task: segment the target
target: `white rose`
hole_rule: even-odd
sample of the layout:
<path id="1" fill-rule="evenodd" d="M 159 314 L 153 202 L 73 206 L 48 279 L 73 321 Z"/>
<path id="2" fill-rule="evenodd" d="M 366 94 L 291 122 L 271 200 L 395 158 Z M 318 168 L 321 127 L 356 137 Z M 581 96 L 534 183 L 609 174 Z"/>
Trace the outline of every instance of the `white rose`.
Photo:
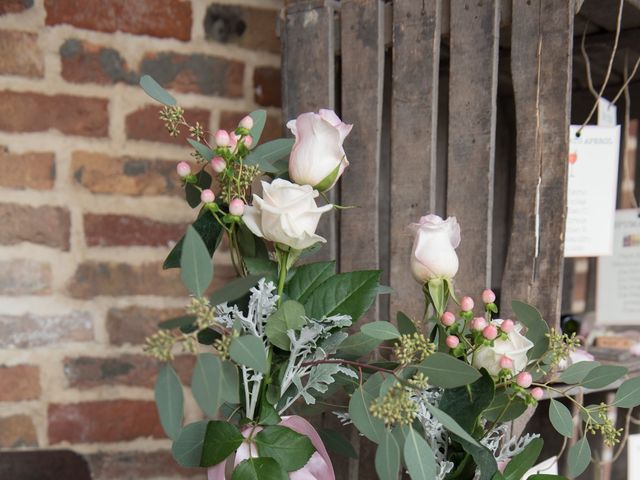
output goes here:
<path id="1" fill-rule="evenodd" d="M 415 233 L 411 259 L 411 267 L 413 275 L 419 282 L 424 283 L 433 278 L 452 278 L 457 272 L 459 265 L 458 257 L 455 251 L 460 242 L 460 228 L 455 217 L 450 217 L 445 220 L 436 215 L 428 215 L 421 218 L 418 223 L 413 223 L 409 226 Z"/>
<path id="2" fill-rule="evenodd" d="M 303 250 L 318 242 L 327 242 L 324 238 L 315 234 L 318 223 L 322 214 L 332 209 L 332 205 L 318 207 L 314 199 L 320 194 L 308 185 L 301 186 L 282 179 L 276 179 L 270 184 L 262 181 L 263 191 L 263 198 L 253 194 L 253 205 L 246 207 L 242 218 L 249 229 L 256 235 L 277 243 L 286 245 L 296 250 Z"/>
<path id="3" fill-rule="evenodd" d="M 534 345 L 531 341 L 520 333 L 522 325 L 517 322 L 514 328 L 508 335 L 506 340 L 496 339 L 493 346 L 484 346 L 479 348 L 473 356 L 472 364 L 476 369 L 484 368 L 493 376 L 497 376 L 501 369 L 500 364 L 500 359 L 504 356 L 513 361 L 513 373 L 516 374 L 522 371 L 526 368 L 528 362 L 527 353 Z M 491 322 L 499 326 L 503 320 L 497 319 Z"/>
<path id="4" fill-rule="evenodd" d="M 287 126 L 296 137 L 289 160 L 289 176 L 295 182 L 301 185 L 310 185 L 321 191 L 326 191 L 333 186 L 349 164 L 347 160 L 343 147 L 344 140 L 353 127 L 345 123 L 331 110 L 320 109 L 319 113 L 310 112 L 302 114 L 295 119 L 288 122 Z"/>

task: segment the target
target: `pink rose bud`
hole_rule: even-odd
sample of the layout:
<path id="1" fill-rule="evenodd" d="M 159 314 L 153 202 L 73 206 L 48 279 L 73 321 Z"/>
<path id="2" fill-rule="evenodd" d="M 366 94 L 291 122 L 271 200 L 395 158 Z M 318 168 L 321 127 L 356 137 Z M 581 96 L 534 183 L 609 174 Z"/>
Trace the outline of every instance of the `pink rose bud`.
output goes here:
<path id="1" fill-rule="evenodd" d="M 226 164 L 225 159 L 219 156 L 215 156 L 211 161 L 211 165 L 213 170 L 217 173 L 221 173 L 226 168 Z"/>
<path id="2" fill-rule="evenodd" d="M 228 132 L 224 130 L 220 129 L 214 135 L 214 137 L 216 145 L 220 147 L 224 147 L 229 146 L 230 142 L 230 136 Z"/>
<path id="3" fill-rule="evenodd" d="M 229 207 L 229 211 L 232 215 L 241 216 L 243 215 L 245 209 L 245 205 L 243 201 L 239 198 L 235 198 L 230 202 Z"/>
<path id="4" fill-rule="evenodd" d="M 499 364 L 501 369 L 506 369 L 510 370 L 514 368 L 514 363 L 512 359 L 511 359 L 505 355 L 504 355 L 500 357 Z"/>
<path id="5" fill-rule="evenodd" d="M 253 144 L 253 140 L 251 136 L 246 136 L 244 139 L 244 143 L 247 148 L 251 148 L 251 147 Z"/>
<path id="6" fill-rule="evenodd" d="M 201 201 L 206 204 L 207 203 L 211 203 L 215 200 L 215 196 L 212 190 L 208 189 L 206 189 L 201 192 Z"/>
<path id="7" fill-rule="evenodd" d="M 489 340 L 493 340 L 497 337 L 498 333 L 498 331 L 495 325 L 490 324 L 483 329 L 482 333 L 485 338 Z"/>
<path id="8" fill-rule="evenodd" d="M 538 401 L 542 399 L 544 395 L 544 393 L 543 389 L 539 387 L 534 387 L 530 392 L 531 396 L 536 400 Z"/>
<path id="9" fill-rule="evenodd" d="M 532 376 L 529 372 L 525 371 L 521 372 L 517 375 L 516 380 L 517 385 L 523 388 L 528 388 L 531 386 L 532 382 L 533 381 Z"/>
<path id="10" fill-rule="evenodd" d="M 186 162 L 182 161 L 177 164 L 176 170 L 180 178 L 184 178 L 191 174 L 191 169 L 190 165 Z"/>
<path id="11" fill-rule="evenodd" d="M 446 311 L 442 314 L 441 319 L 441 323 L 445 326 L 450 326 L 454 324 L 456 320 L 454 314 L 448 311 Z"/>
<path id="12" fill-rule="evenodd" d="M 470 325 L 473 330 L 479 331 L 484 330 L 487 326 L 487 322 L 484 317 L 474 317 Z"/>
<path id="13" fill-rule="evenodd" d="M 512 332 L 514 329 L 515 325 L 513 321 L 509 319 L 505 319 L 500 326 L 503 332 L 508 333 Z"/>
<path id="14" fill-rule="evenodd" d="M 490 289 L 485 289 L 482 293 L 482 299 L 485 304 L 494 303 L 496 299 L 496 296 L 494 292 Z"/>
<path id="15" fill-rule="evenodd" d="M 252 117 L 248 115 L 244 117 L 243 117 L 239 124 L 239 126 L 245 128 L 249 130 L 253 127 L 254 123 Z"/>
<path id="16" fill-rule="evenodd" d="M 469 311 L 473 310 L 474 306 L 474 302 L 472 298 L 468 296 L 466 296 L 461 299 L 460 303 L 460 307 L 462 311 Z"/>
<path id="17" fill-rule="evenodd" d="M 453 335 L 451 335 L 447 337 L 445 341 L 447 346 L 452 349 L 457 347 L 458 346 L 460 342 L 458 337 Z"/>

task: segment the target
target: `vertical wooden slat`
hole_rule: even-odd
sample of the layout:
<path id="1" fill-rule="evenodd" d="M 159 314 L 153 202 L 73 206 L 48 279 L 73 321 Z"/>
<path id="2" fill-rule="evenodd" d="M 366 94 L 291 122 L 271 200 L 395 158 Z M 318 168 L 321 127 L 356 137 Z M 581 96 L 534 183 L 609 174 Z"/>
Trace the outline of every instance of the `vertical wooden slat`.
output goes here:
<path id="1" fill-rule="evenodd" d="M 421 217 L 435 211 L 435 204 L 438 83 L 439 73 L 441 0 L 394 0 L 393 5 L 393 38 L 391 128 L 391 190 L 390 284 L 394 291 L 390 305 L 392 318 L 398 309 L 420 319 L 424 303 L 420 287 L 412 277 L 409 266 L 412 239 L 406 228 Z"/>
<path id="2" fill-rule="evenodd" d="M 458 251 L 460 266 L 456 279 L 456 290 L 462 294 L 477 295 L 487 286 L 491 285 L 493 194 L 496 117 L 496 104 L 498 69 L 498 50 L 500 9 L 498 1 L 475 2 L 465 1 L 451 1 L 450 23 L 449 133 L 447 199 L 447 215 L 456 216 L 462 228 L 462 241 Z"/>
<path id="3" fill-rule="evenodd" d="M 289 0 L 284 10 L 284 17 L 282 33 L 282 46 L 283 112 L 285 121 L 292 119 L 301 113 L 326 108 L 334 109 L 335 105 L 335 35 L 334 20 L 335 2 L 329 1 Z M 327 239 L 327 244 L 314 258 L 336 259 L 337 247 L 337 237 L 336 214 L 331 212 L 323 215 L 317 233 Z"/>
<path id="4" fill-rule="evenodd" d="M 569 127 L 574 1 L 558 2 L 551 0 L 513 0 L 513 13 L 511 62 L 516 109 L 517 141 L 516 192 L 514 202 L 513 224 L 502 287 L 502 307 L 509 313 L 511 299 L 520 299 L 536 305 L 550 325 L 559 326 L 561 294 L 566 200 L 566 185 Z"/>

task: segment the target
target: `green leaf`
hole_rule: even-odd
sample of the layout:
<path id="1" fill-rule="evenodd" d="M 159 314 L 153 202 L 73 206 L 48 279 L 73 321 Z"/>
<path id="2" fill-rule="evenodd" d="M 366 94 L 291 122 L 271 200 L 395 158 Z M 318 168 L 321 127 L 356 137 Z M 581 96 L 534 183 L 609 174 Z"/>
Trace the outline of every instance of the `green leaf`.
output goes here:
<path id="1" fill-rule="evenodd" d="M 286 138 L 271 141 L 258 146 L 244 159 L 245 165 L 253 166 L 254 165 L 258 166 L 261 171 L 267 173 L 278 173 L 279 169 L 274 166 L 274 162 L 288 156 L 294 144 L 294 139 Z"/>
<path id="2" fill-rule="evenodd" d="M 252 146 L 257 146 L 261 137 L 266 121 L 267 115 L 266 111 L 262 109 L 250 113 L 249 115 L 253 120 L 253 127 L 251 128 L 249 133 L 253 140 Z"/>
<path id="3" fill-rule="evenodd" d="M 626 381 L 621 385 L 616 393 L 615 399 L 613 405 L 620 408 L 633 408 L 640 405 L 640 377 L 636 377 Z"/>
<path id="4" fill-rule="evenodd" d="M 428 285 L 429 295 L 430 296 L 438 316 L 438 317 L 442 315 L 446 308 L 447 300 L 446 289 L 446 285 L 442 278 L 436 278 L 428 281 Z"/>
<path id="5" fill-rule="evenodd" d="M 269 402 L 261 402 L 261 406 L 258 424 L 263 425 L 276 425 L 281 422 L 281 418 L 273 406 Z"/>
<path id="6" fill-rule="evenodd" d="M 324 281 L 330 277 L 335 273 L 336 261 L 328 261 L 306 264 L 298 267 L 296 274 L 287 285 L 287 292 L 289 297 L 302 303 L 306 302 L 309 295 Z"/>
<path id="7" fill-rule="evenodd" d="M 201 190 L 207 189 L 211 188 L 212 176 L 202 168 L 196 176 L 197 180 L 196 184 L 187 183 L 185 187 L 185 194 L 187 203 L 193 208 L 198 207 L 201 203 Z M 196 188 L 196 185 L 201 188 L 200 189 Z"/>
<path id="8" fill-rule="evenodd" d="M 362 387 L 354 392 L 351 397 L 348 410 L 353 423 L 360 432 L 370 440 L 378 444 L 385 434 L 385 426 L 383 421 L 372 416 L 369 409 L 374 397 Z"/>
<path id="9" fill-rule="evenodd" d="M 197 319 L 196 315 L 185 315 L 169 319 L 164 321 L 159 324 L 159 328 L 163 330 L 169 330 L 186 327 L 189 327 L 194 324 Z"/>
<path id="10" fill-rule="evenodd" d="M 563 371 L 559 377 L 559 381 L 569 384 L 576 384 L 582 382 L 588 373 L 595 368 L 601 365 L 599 362 L 593 361 L 582 361 L 572 365 L 564 371 Z"/>
<path id="11" fill-rule="evenodd" d="M 419 435 L 416 432 L 413 428 L 409 427 L 408 433 L 406 436 L 404 446 L 404 461 L 408 471 L 412 480 L 431 480 L 436 478 L 437 468 L 434 454 L 428 443 Z"/>
<path id="12" fill-rule="evenodd" d="M 240 402 L 239 393 L 239 384 L 238 369 L 236 365 L 228 361 L 222 361 L 222 392 L 221 396 L 224 401 L 232 404 L 236 404 Z"/>
<path id="13" fill-rule="evenodd" d="M 547 335 L 549 332 L 549 328 L 547 324 L 543 319 L 539 311 L 532 306 L 520 301 L 514 300 L 512 303 L 512 308 L 516 316 L 517 320 L 524 324 L 527 328 L 526 337 L 535 344 L 527 353 L 528 359 L 537 359 L 545 355 L 548 349 L 549 341 Z"/>
<path id="14" fill-rule="evenodd" d="M 555 399 L 550 399 L 549 416 L 551 423 L 557 432 L 568 438 L 573 438 L 573 423 L 571 414 L 567 407 Z"/>
<path id="15" fill-rule="evenodd" d="M 298 330 L 306 324 L 304 307 L 295 300 L 287 300 L 267 319 L 265 331 L 270 342 L 282 350 L 289 350 L 290 346 L 290 340 L 287 334 L 287 330 Z"/>
<path id="16" fill-rule="evenodd" d="M 281 426 L 268 426 L 256 435 L 255 440 L 259 454 L 264 457 L 270 457 L 276 460 L 281 467 L 288 472 L 294 471 L 303 467 L 309 460 L 315 450 L 309 438 L 287 427 Z"/>
<path id="17" fill-rule="evenodd" d="M 188 138 L 187 140 L 190 145 L 207 161 L 209 161 L 213 158 L 214 154 L 210 148 L 203 144 L 195 140 Z"/>
<path id="18" fill-rule="evenodd" d="M 222 403 L 223 379 L 222 365 L 220 359 L 212 353 L 203 353 L 198 355 L 195 367 L 193 371 L 191 386 L 194 397 L 200 407 L 205 414 L 211 417 L 215 417 L 219 408 Z"/>
<path id="19" fill-rule="evenodd" d="M 209 421 L 206 430 L 200 466 L 205 467 L 210 467 L 218 464 L 223 461 L 232 453 L 238 449 L 244 440 L 243 436 L 236 426 L 230 423 L 223 421 Z"/>
<path id="20" fill-rule="evenodd" d="M 567 477 L 562 476 L 558 475 L 548 474 L 534 474 L 536 475 L 529 476 L 527 480 L 567 480 Z"/>
<path id="21" fill-rule="evenodd" d="M 490 406 L 482 413 L 483 417 L 492 422 L 496 422 L 499 418 L 501 422 L 507 422 L 515 419 L 521 416 L 527 409 L 527 404 L 520 396 L 510 396 L 503 389 L 496 393 Z"/>
<path id="22" fill-rule="evenodd" d="M 375 468 L 380 480 L 397 480 L 400 467 L 400 449 L 396 440 L 390 432 L 385 430 L 385 433 L 376 451 L 375 458 Z"/>
<path id="23" fill-rule="evenodd" d="M 238 278 L 228 283 L 224 286 L 218 289 L 210 296 L 209 300 L 212 305 L 217 305 L 235 300 L 245 295 L 251 288 L 255 286 L 262 277 L 261 275 L 248 275 L 250 276 Z"/>
<path id="24" fill-rule="evenodd" d="M 185 426 L 180 433 L 177 439 L 173 442 L 172 449 L 172 453 L 175 460 L 183 467 L 199 467 L 201 462 L 205 434 L 207 429 L 208 421 L 199 421 Z"/>
<path id="25" fill-rule="evenodd" d="M 568 454 L 568 465 L 569 475 L 572 477 L 577 477 L 585 471 L 591 460 L 591 450 L 586 435 L 570 447 Z"/>
<path id="26" fill-rule="evenodd" d="M 427 408 L 433 415 L 445 428 L 470 444 L 478 447 L 481 445 L 467 432 L 451 417 L 445 412 L 432 405 L 427 403 L 425 404 Z"/>
<path id="27" fill-rule="evenodd" d="M 338 348 L 338 353 L 345 357 L 354 358 L 358 358 L 368 354 L 376 348 L 382 342 L 379 340 L 368 336 L 361 332 L 356 333 L 351 335 L 342 342 Z"/>
<path id="28" fill-rule="evenodd" d="M 507 465 L 503 475 L 506 480 L 521 480 L 527 471 L 534 466 L 542 450 L 543 442 L 542 438 L 535 438 L 521 452 L 513 457 Z"/>
<path id="29" fill-rule="evenodd" d="M 338 274 L 327 279 L 312 292 L 305 303 L 305 310 L 311 318 L 320 319 L 324 317 L 340 314 L 345 315 L 350 315 L 354 323 L 369 309 L 376 297 L 381 271 L 375 270 L 373 271 L 359 271 Z"/>
<path id="30" fill-rule="evenodd" d="M 170 94 L 154 80 L 151 76 L 147 75 L 143 75 L 141 78 L 139 83 L 147 95 L 159 102 L 163 104 L 168 106 L 172 106 L 176 105 L 176 101 L 174 97 Z"/>
<path id="31" fill-rule="evenodd" d="M 264 345 L 260 339 L 252 335 L 245 335 L 233 339 L 230 346 L 230 358 L 239 364 L 250 368 L 258 372 L 266 373 L 267 369 L 267 357 Z"/>
<path id="32" fill-rule="evenodd" d="M 468 385 L 455 388 L 450 388 L 445 390 L 438 405 L 441 410 L 457 420 L 456 421 L 464 430 L 472 432 L 478 421 L 478 418 L 485 409 L 489 407 L 494 397 L 495 389 L 493 379 L 484 369 L 484 373 L 481 378 Z"/>
<path id="33" fill-rule="evenodd" d="M 260 457 L 256 458 L 250 458 L 243 461 L 234 469 L 231 480 L 288 480 L 289 477 L 286 471 L 279 465 L 277 461 L 272 458 L 266 457 Z"/>
<path id="34" fill-rule="evenodd" d="M 398 311 L 396 318 L 398 329 L 401 334 L 412 334 L 417 332 L 416 326 L 409 316 L 408 316 L 402 312 Z"/>
<path id="35" fill-rule="evenodd" d="M 587 374 L 582 382 L 582 385 L 587 388 L 594 388 L 592 389 L 602 388 L 607 386 L 624 376 L 629 371 L 626 367 L 614 365 L 602 365 L 593 369 Z"/>
<path id="36" fill-rule="evenodd" d="M 177 439 L 182 428 L 182 422 L 184 410 L 183 408 L 184 400 L 182 386 L 178 377 L 171 365 L 165 364 L 160 371 L 156 380 L 155 387 L 155 400 L 161 424 L 167 436 L 173 440 Z"/>
<path id="37" fill-rule="evenodd" d="M 213 255 L 222 238 L 222 226 L 218 223 L 209 210 L 204 210 L 192 226 L 198 233 L 206 245 L 210 256 L 214 256 Z M 163 269 L 177 268 L 180 267 L 180 261 L 185 237 L 183 237 L 175 246 L 168 255 L 163 265 Z"/>
<path id="38" fill-rule="evenodd" d="M 208 287 L 212 280 L 213 276 L 213 265 L 205 244 L 196 230 L 191 226 L 189 226 L 186 234 L 181 256 L 180 264 L 181 270 L 181 279 L 190 292 L 196 296 L 201 296 Z"/>
<path id="39" fill-rule="evenodd" d="M 244 258 L 243 260 L 247 268 L 252 275 L 259 275 L 263 277 L 277 278 L 277 264 L 271 260 L 262 258 Z"/>
<path id="40" fill-rule="evenodd" d="M 399 338 L 400 334 L 394 325 L 388 322 L 380 321 L 368 323 L 361 327 L 361 331 L 366 335 L 381 340 L 389 340 Z"/>
<path id="41" fill-rule="evenodd" d="M 320 429 L 318 432 L 325 447 L 331 452 L 350 458 L 357 459 L 358 455 L 350 441 L 337 431 L 329 429 Z"/>
<path id="42" fill-rule="evenodd" d="M 416 367 L 427 377 L 430 384 L 443 388 L 453 388 L 470 384 L 479 379 L 481 375 L 479 371 L 466 363 L 448 354 L 440 352 L 437 352 L 430 355 Z"/>

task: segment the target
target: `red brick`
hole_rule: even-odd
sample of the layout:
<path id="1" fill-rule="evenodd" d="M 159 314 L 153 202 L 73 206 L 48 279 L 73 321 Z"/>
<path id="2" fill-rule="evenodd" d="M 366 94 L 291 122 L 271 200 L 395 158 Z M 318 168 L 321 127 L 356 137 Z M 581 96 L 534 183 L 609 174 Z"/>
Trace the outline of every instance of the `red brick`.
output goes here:
<path id="1" fill-rule="evenodd" d="M 0 448 L 36 447 L 38 446 L 37 436 L 34 425 L 30 416 L 26 415 L 13 415 L 6 417 L 0 417 Z"/>
<path id="2" fill-rule="evenodd" d="M 84 402 L 72 404 L 50 404 L 48 408 L 48 434 L 50 443 L 54 444 L 66 441 L 73 443 L 113 442 L 125 441 L 143 437 L 163 438 L 164 434 L 159 422 L 154 401 L 128 400 L 122 399 Z"/>
<path id="3" fill-rule="evenodd" d="M 263 133 L 260 140 L 261 143 L 278 138 L 282 138 L 283 132 L 281 122 L 279 118 L 268 114 Z M 246 112 L 222 111 L 220 115 L 220 128 L 227 130 L 235 130 L 237 127 L 240 120 L 250 112 Z"/>
<path id="4" fill-rule="evenodd" d="M 136 72 L 129 69 L 125 61 L 117 50 L 76 39 L 67 39 L 61 46 L 59 51 L 62 65 L 62 77 L 69 82 L 80 83 L 112 84 L 119 82 L 130 84 L 137 84 L 138 76 Z"/>
<path id="5" fill-rule="evenodd" d="M 170 52 L 148 53 L 141 63 L 141 74 L 149 74 L 164 87 L 168 89 L 174 89 L 182 92 L 238 98 L 243 96 L 244 63 L 238 61 L 202 54 L 184 55 Z"/>
<path id="6" fill-rule="evenodd" d="M 46 25 L 69 24 L 79 28 L 108 32 L 122 31 L 128 33 L 166 38 L 171 37 L 186 41 L 191 39 L 191 27 L 192 19 L 191 2 L 183 0 L 108 0 L 45 0 L 46 18 Z"/>
<path id="7" fill-rule="evenodd" d="M 39 398 L 41 392 L 40 387 L 40 375 L 38 366 L 28 365 L 20 365 L 12 366 L 0 365 L 0 402 L 11 402 L 29 400 L 34 400 Z"/>
<path id="8" fill-rule="evenodd" d="M 105 137 L 108 133 L 108 101 L 101 99 L 68 95 L 47 95 L 24 92 L 5 91 L 0 91 L 0 130 L 11 132 L 39 132 L 54 129 L 64 134 L 93 137 Z"/>
<path id="9" fill-rule="evenodd" d="M 51 293 L 51 285 L 52 277 L 51 266 L 47 263 L 39 262 L 27 259 L 14 259 L 8 260 L 0 261 L 0 270 L 2 273 L 0 276 L 0 295 L 38 295 Z"/>
<path id="10" fill-rule="evenodd" d="M 279 68 L 267 67 L 257 67 L 254 71 L 253 81 L 254 87 L 254 99 L 257 104 L 263 106 L 269 106 L 280 107 L 282 103 L 281 90 L 281 73 Z"/>
<path id="11" fill-rule="evenodd" d="M 0 231 L 0 245 L 13 245 L 26 242 L 49 246 L 63 250 L 69 250 L 70 224 L 70 215 L 68 210 L 60 207 L 45 206 L 34 207 L 16 204 L 0 204 L 0 218 L 2 218 L 2 227 Z"/>
<path id="12" fill-rule="evenodd" d="M 175 137 L 170 136 L 164 125 L 164 123 L 159 117 L 160 108 L 156 105 L 149 105 L 133 112 L 127 115 L 126 120 L 126 128 L 127 138 L 137 140 L 144 140 L 156 142 L 161 142 L 188 146 L 186 140 L 189 136 L 188 129 L 184 126 L 180 128 L 180 134 Z M 209 111 L 201 109 L 191 109 L 185 111 L 184 115 L 187 122 L 193 126 L 197 121 L 202 125 L 205 130 L 209 130 Z"/>
<path id="13" fill-rule="evenodd" d="M 0 348 L 30 348 L 65 344 L 69 342 L 80 342 L 93 340 L 93 326 L 91 317 L 88 312 L 72 311 L 65 314 L 38 315 L 32 314 L 26 314 L 22 316 L 0 315 Z"/>
<path id="14" fill-rule="evenodd" d="M 141 159 L 130 157 L 112 157 L 104 154 L 79 151 L 72 153 L 72 169 L 75 182 L 93 193 L 110 194 L 121 194 L 134 196 L 153 195 L 161 195 L 184 196 L 184 190 L 175 169 L 177 162 L 158 160 Z"/>
<path id="15" fill-rule="evenodd" d="M 7 75 L 15 75 L 29 77 L 43 77 L 44 73 L 44 63 L 43 54 L 38 45 L 38 35 L 34 33 L 19 31 L 10 31 L 0 31 L 0 74 Z"/>
<path id="16" fill-rule="evenodd" d="M 0 149 L 0 186 L 8 188 L 23 189 L 28 188 L 40 190 L 47 190 L 52 188 L 54 183 L 56 172 L 54 158 L 54 154 L 49 152 L 30 152 L 21 154 L 9 153 L 7 149 Z"/>
<path id="17" fill-rule="evenodd" d="M 2 0 L 0 3 L 0 16 L 11 13 L 19 13 L 32 7 L 33 8 L 34 0 Z"/>
<path id="18" fill-rule="evenodd" d="M 106 326 L 109 337 L 110 343 L 114 345 L 123 345 L 128 344 L 139 345 L 144 343 L 145 338 L 155 333 L 158 329 L 158 325 L 161 321 L 176 317 L 184 314 L 184 309 L 158 309 L 134 306 L 124 308 L 112 308 L 108 311 L 107 316 Z"/>
<path id="19" fill-rule="evenodd" d="M 202 478 L 203 470 L 194 468 L 188 469 L 182 467 L 174 460 L 170 451 L 125 451 L 121 452 L 101 452 L 88 455 L 87 459 L 91 467 L 92 476 L 93 480 L 130 480 L 163 478 L 167 477 L 184 478 Z"/>
<path id="20" fill-rule="evenodd" d="M 185 233 L 187 225 L 183 223 L 172 223 L 162 222 L 142 217 L 110 214 L 84 214 L 84 228 L 87 246 L 169 246 L 179 240 Z"/>

